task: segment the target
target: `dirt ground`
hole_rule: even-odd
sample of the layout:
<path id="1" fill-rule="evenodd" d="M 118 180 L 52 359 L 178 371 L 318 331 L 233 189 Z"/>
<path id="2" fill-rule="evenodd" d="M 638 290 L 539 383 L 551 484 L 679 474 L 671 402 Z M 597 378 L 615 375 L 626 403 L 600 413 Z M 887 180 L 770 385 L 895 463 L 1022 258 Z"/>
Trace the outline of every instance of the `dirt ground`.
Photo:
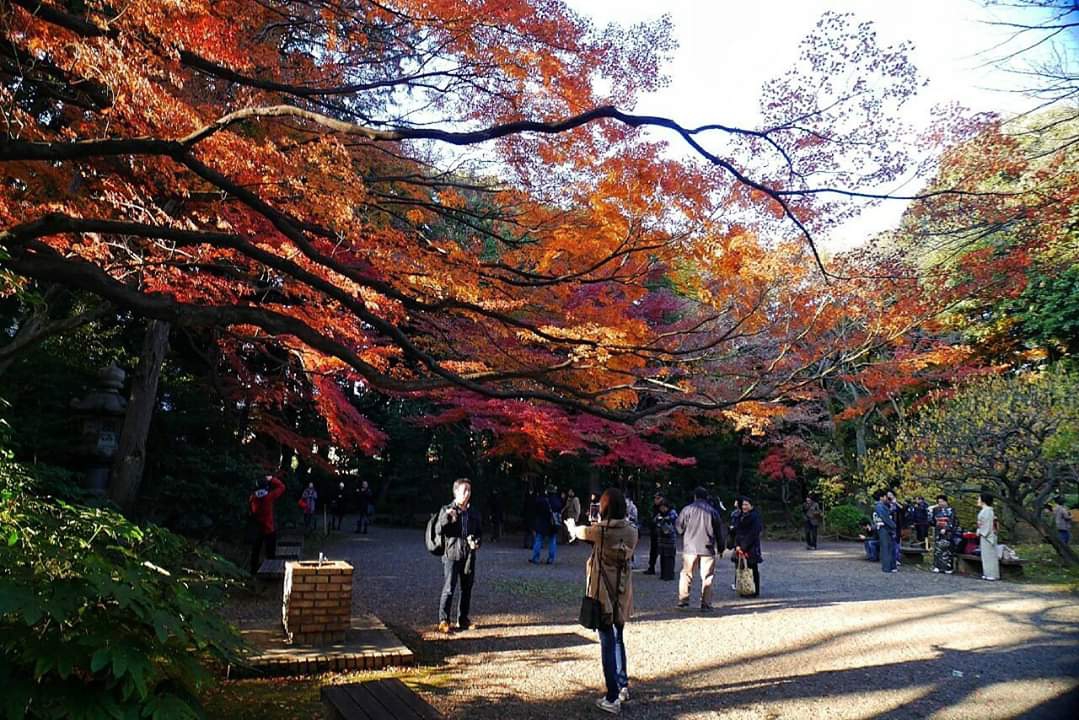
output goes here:
<path id="1" fill-rule="evenodd" d="M 904 566 L 899 574 L 883 574 L 876 564 L 863 561 L 859 545 L 825 543 L 813 553 L 794 543 L 765 541 L 761 598 L 745 601 L 730 591 L 734 570 L 726 558 L 717 564 L 713 614 L 675 609 L 676 583 L 634 573 L 635 614 L 626 631 L 631 697 L 622 716 L 638 718 L 1059 718 L 1079 716 L 1079 611 L 1075 596 L 1051 588 L 940 575 Z M 418 689 L 433 705 L 454 718 L 568 718 L 605 716 L 593 706 L 603 684 L 596 635 L 575 624 L 588 549 L 577 544 L 559 548 L 556 564 L 532 566 L 518 536 L 482 547 L 471 613 L 476 629 L 446 637 L 435 632 L 442 565 L 423 548 L 422 531 L 373 528 L 370 535 L 347 535 L 328 547 L 327 557 L 348 559 L 355 565 L 356 607 L 376 613 L 417 653 L 420 663 L 438 666 L 440 680 Z M 636 565 L 644 566 L 647 541 Z M 691 607 L 700 602 L 696 584 Z"/>

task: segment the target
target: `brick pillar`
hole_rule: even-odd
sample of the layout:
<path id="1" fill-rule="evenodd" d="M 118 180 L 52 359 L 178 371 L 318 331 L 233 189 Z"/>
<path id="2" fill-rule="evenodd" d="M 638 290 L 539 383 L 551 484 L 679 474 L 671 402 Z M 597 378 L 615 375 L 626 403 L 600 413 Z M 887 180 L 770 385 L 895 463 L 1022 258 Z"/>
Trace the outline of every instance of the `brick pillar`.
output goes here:
<path id="1" fill-rule="evenodd" d="M 349 563 L 341 561 L 290 561 L 285 563 L 282 616 L 285 633 L 290 643 L 315 644 L 343 641 L 351 619 L 352 581 L 353 568 Z"/>

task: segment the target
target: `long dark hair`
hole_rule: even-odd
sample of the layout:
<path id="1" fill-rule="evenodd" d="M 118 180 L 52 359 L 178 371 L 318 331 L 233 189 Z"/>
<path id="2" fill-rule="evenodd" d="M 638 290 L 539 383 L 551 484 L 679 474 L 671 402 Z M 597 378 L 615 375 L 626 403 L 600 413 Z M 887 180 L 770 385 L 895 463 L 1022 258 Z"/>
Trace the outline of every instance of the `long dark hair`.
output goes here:
<path id="1" fill-rule="evenodd" d="M 618 520 L 625 519 L 627 514 L 627 504 L 624 494 L 619 489 L 612 487 L 604 491 L 599 501 L 601 519 L 608 520 Z"/>

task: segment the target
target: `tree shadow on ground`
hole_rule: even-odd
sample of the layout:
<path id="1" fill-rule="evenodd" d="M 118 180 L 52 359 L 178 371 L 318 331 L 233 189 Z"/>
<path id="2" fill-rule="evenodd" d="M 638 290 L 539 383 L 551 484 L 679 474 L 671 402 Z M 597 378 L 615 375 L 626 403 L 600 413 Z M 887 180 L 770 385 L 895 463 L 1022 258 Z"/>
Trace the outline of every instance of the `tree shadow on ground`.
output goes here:
<path id="1" fill-rule="evenodd" d="M 1079 657 L 1075 653 L 1075 634 L 1055 642 L 1017 645 L 1003 649 L 965 650 L 935 648 L 936 657 L 896 663 L 866 664 L 842 670 L 830 670 L 709 684 L 706 677 L 717 670 L 711 667 L 673 674 L 630 686 L 634 700 L 623 708 L 625 717 L 650 718 L 678 718 L 690 713 L 738 713 L 754 717 L 794 717 L 791 703 L 812 702 L 815 708 L 804 707 L 798 714 L 807 718 L 821 710 L 820 701 L 841 703 L 866 693 L 885 693 L 885 698 L 862 715 L 842 714 L 847 717 L 886 718 L 924 718 L 952 708 L 990 686 L 1027 680 L 1044 680 L 1047 676 L 1073 682 L 1079 674 Z M 458 716 L 472 718 L 563 718 L 596 717 L 593 705 L 602 688 L 591 691 L 581 691 L 543 701 L 501 700 L 496 707 L 479 698 L 458 707 Z M 1079 691 L 1073 688 L 1050 699 L 1021 710 L 1017 716 L 1037 720 L 1075 716 Z M 1043 662 L 1046 650 L 1074 652 L 1051 675 Z M 985 707 L 986 716 L 1001 716 L 1001 710 Z M 728 665 L 729 675 L 738 675 L 739 663 Z"/>

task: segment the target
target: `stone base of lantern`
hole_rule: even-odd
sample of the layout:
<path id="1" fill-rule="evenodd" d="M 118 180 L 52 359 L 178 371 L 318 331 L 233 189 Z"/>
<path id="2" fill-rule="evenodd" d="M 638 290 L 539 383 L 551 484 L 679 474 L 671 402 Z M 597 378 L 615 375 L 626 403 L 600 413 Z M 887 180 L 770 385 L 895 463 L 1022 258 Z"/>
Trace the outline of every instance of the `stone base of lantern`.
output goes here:
<path id="1" fill-rule="evenodd" d="M 343 641 L 351 619 L 353 567 L 348 563 L 343 561 L 286 561 L 283 589 L 282 618 L 285 635 L 290 643 L 305 644 L 335 643 Z"/>

